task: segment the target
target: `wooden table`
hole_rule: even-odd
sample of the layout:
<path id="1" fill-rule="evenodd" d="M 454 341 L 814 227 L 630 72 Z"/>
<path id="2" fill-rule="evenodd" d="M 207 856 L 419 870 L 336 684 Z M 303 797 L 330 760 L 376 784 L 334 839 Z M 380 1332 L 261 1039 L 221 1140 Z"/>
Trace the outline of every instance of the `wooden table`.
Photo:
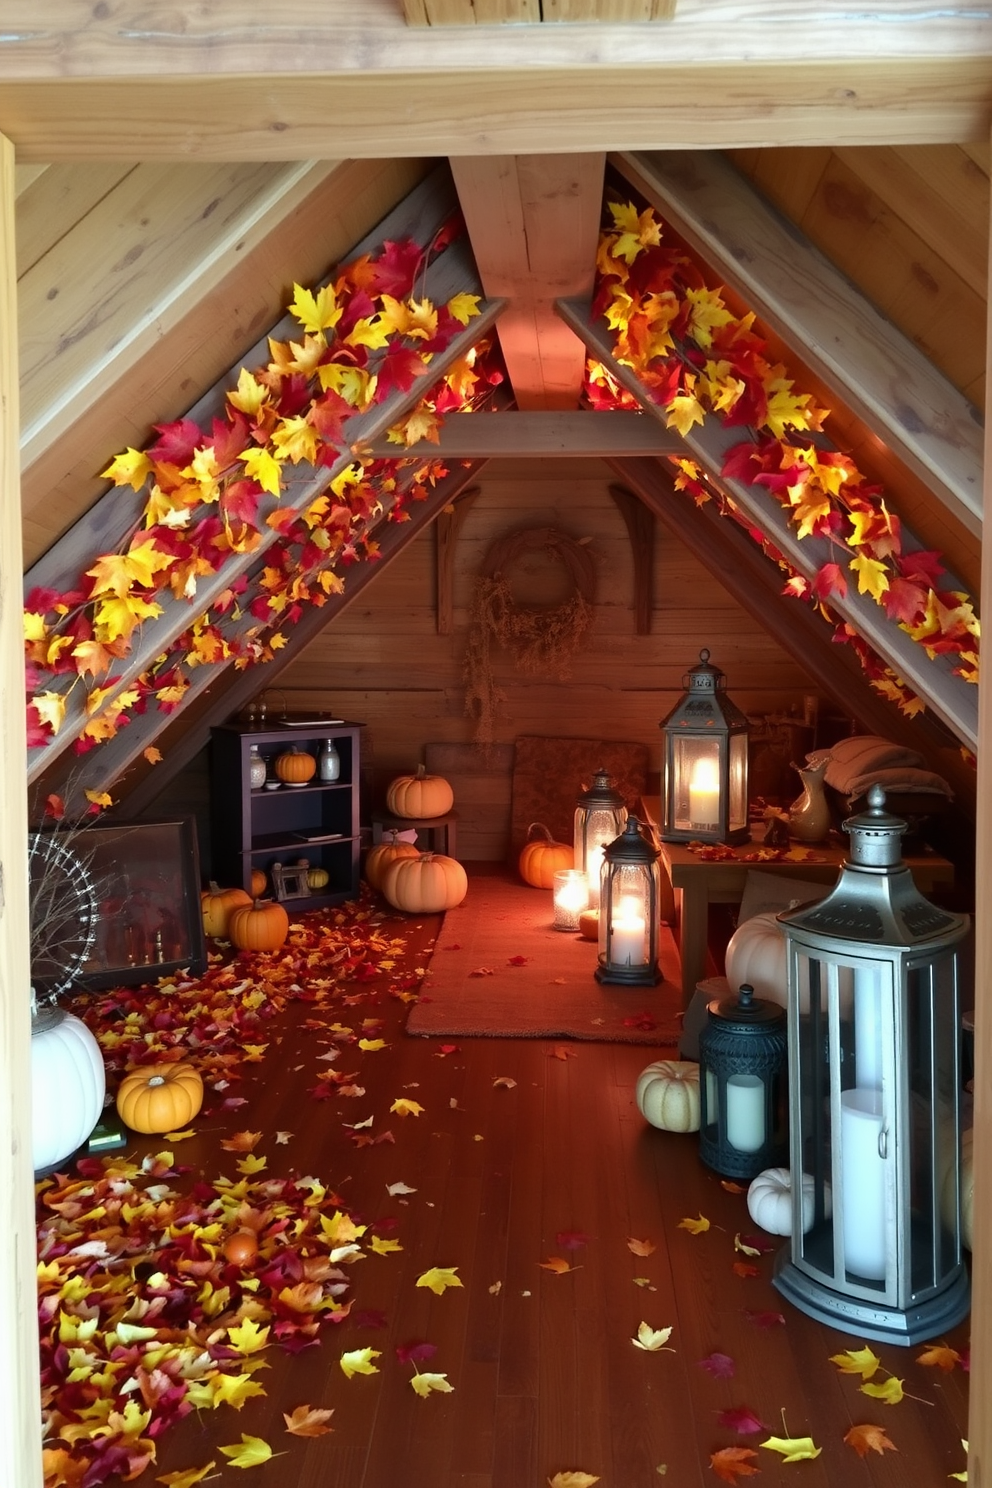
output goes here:
<path id="1" fill-rule="evenodd" d="M 682 843 L 659 842 L 662 862 L 674 894 L 684 1007 L 688 1007 L 697 984 L 705 974 L 709 907 L 710 903 L 739 904 L 743 897 L 748 872 L 752 870 L 832 886 L 849 851 L 846 839 L 843 845 L 831 841 L 811 848 L 817 860 L 742 861 L 740 857 L 719 861 L 704 860 Z M 937 885 L 953 883 L 954 864 L 934 853 L 904 857 L 922 894 L 929 896 Z M 645 818 L 656 828 L 660 818 L 660 799 L 648 796 L 641 801 Z M 738 854 L 756 850 L 761 844 L 761 828 L 755 828 L 751 846 L 746 844 L 737 849 Z"/>

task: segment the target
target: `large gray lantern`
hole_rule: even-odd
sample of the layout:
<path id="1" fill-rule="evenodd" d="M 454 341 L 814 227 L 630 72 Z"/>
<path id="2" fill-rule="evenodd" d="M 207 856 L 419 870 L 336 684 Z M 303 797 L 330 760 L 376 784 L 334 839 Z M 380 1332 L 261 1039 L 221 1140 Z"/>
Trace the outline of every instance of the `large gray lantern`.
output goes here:
<path id="1" fill-rule="evenodd" d="M 627 819 L 627 808 L 609 773 L 601 768 L 595 772 L 592 785 L 579 796 L 574 817 L 574 842 L 573 867 L 585 874 L 587 879 L 589 908 L 596 908 L 599 904 L 601 870 L 604 848 L 623 832 Z"/>
<path id="2" fill-rule="evenodd" d="M 661 724 L 663 737 L 662 770 L 663 841 L 700 841 L 710 843 L 739 843 L 749 840 L 748 803 L 748 719 L 725 695 L 725 674 L 709 663 L 709 650 L 700 650 L 700 663 L 682 679 L 687 693 Z"/>
<path id="3" fill-rule="evenodd" d="M 959 1010 L 959 948 L 970 926 L 967 918 L 939 909 L 921 896 L 899 852 L 906 823 L 886 812 L 884 791 L 873 785 L 865 812 L 844 822 L 851 848 L 836 885 L 822 901 L 778 916 L 785 927 L 788 961 L 789 1083 L 793 1216 L 790 1246 L 779 1256 L 774 1285 L 804 1313 L 860 1336 L 909 1345 L 943 1334 L 967 1314 L 970 1292 L 961 1250 Z M 813 1184 L 813 1225 L 803 1234 L 803 1189 Z"/>

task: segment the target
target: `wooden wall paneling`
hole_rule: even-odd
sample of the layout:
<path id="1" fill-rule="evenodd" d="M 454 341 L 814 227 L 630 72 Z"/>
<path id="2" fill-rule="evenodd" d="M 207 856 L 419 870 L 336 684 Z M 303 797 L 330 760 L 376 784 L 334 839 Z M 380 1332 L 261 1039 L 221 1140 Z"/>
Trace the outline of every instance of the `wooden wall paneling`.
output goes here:
<path id="1" fill-rule="evenodd" d="M 977 688 L 955 675 L 952 666 L 927 656 L 924 649 L 891 623 L 869 596 L 858 594 L 851 586 L 844 597 L 834 595 L 833 608 L 839 616 L 848 621 L 968 748 L 973 749 L 977 742 Z M 687 447 L 716 482 L 726 488 L 738 506 L 760 527 L 799 573 L 811 580 L 822 564 L 834 557 L 834 550 L 824 541 L 808 538 L 800 542 L 782 507 L 761 488 L 719 476 L 727 453 L 739 438 L 738 431 L 710 421 L 691 430 L 686 440 Z M 588 306 L 560 301 L 559 308 L 594 353 L 634 396 L 641 396 L 646 407 L 654 407 L 640 389 L 636 375 L 613 359 L 610 334 L 603 323 L 588 325 Z M 912 533 L 904 523 L 903 538 L 910 545 L 916 545 Z M 954 575 L 947 573 L 948 587 L 955 588 Z"/>
<path id="2" fill-rule="evenodd" d="M 992 1300 L 992 1146 L 992 914 L 988 911 L 992 900 L 992 687 L 980 688 L 980 743 L 977 772 L 978 805 L 976 846 L 974 1148 L 973 1247 L 968 1481 L 979 1488 L 992 1482 Z M 992 397 L 986 405 L 986 436 L 985 491 L 987 511 L 992 515 Z M 992 556 L 987 548 L 983 556 L 982 609 L 992 614 Z M 992 313 L 986 323 L 986 353 L 988 366 L 992 368 Z M 992 277 L 990 273 L 989 305 L 992 310 Z"/>
<path id="3" fill-rule="evenodd" d="M 831 155 L 831 149 L 823 144 L 789 148 L 773 148 L 743 151 L 731 149 L 726 154 L 738 170 L 755 184 L 765 197 L 795 223 L 799 223 L 818 187 Z"/>
<path id="4" fill-rule="evenodd" d="M 677 0 L 542 0 L 542 19 L 547 22 L 600 22 L 613 24 L 665 20 L 670 20 L 675 14 Z"/>
<path id="5" fill-rule="evenodd" d="M 584 296 L 592 293 L 601 210 L 605 156 L 600 154 L 463 157 L 453 154 L 450 163 L 486 295 L 509 301 L 496 332 L 519 409 L 576 408 L 580 398 L 585 361 L 584 348 L 553 312 L 553 302 L 560 294 Z M 555 287 L 567 283 L 576 286 L 571 291 Z"/>
<path id="6" fill-rule="evenodd" d="M 799 238 L 727 162 L 707 152 L 626 155 L 617 159 L 618 168 L 776 333 L 929 485 L 936 495 L 971 532 L 980 533 L 982 437 L 977 413 L 921 352 L 864 298 L 811 243 Z"/>
<path id="7" fill-rule="evenodd" d="M 992 149 L 987 141 L 962 143 L 960 147 L 968 156 L 983 172 L 987 176 L 992 175 Z"/>
<path id="8" fill-rule="evenodd" d="M 49 167 L 45 164 L 20 164 L 14 166 L 14 194 L 15 202 Z"/>
<path id="9" fill-rule="evenodd" d="M 349 253 L 426 176 L 427 163 L 417 160 L 344 163 L 287 213 L 255 247 L 247 247 L 223 278 L 164 333 L 153 349 L 115 383 L 105 384 L 98 402 L 77 418 L 68 413 L 62 436 L 21 474 L 25 535 L 25 566 L 32 565 L 107 488 L 99 474 L 118 451 L 130 446 L 141 449 L 151 435 L 152 425 L 179 417 L 240 358 L 247 359 L 260 334 L 281 319 L 295 281 L 312 286 Z"/>
<path id="10" fill-rule="evenodd" d="M 17 334 L 14 204 L 14 151 L 11 143 L 0 135 L 0 628 L 0 740 L 8 781 L 0 829 L 0 1191 L 4 1206 L 4 1242 L 0 1248 L 0 1380 L 0 1480 L 27 1488 L 42 1488 L 39 1418 L 40 1391 L 37 1316 L 36 1254 L 31 1147 L 30 959 L 26 848 L 28 825 L 22 773 L 25 759 L 23 629 L 18 581 L 20 540 L 19 521 Z"/>
<path id="11" fill-rule="evenodd" d="M 113 163 L 52 165 L 36 176 L 17 197 L 16 224 L 18 278 L 23 277 L 41 258 L 74 230 L 137 166 Z M 112 253 L 110 242 L 100 244 L 101 254 Z M 69 306 L 64 304 L 59 308 L 66 314 L 71 313 Z"/>
<path id="12" fill-rule="evenodd" d="M 608 490 L 623 519 L 630 541 L 634 575 L 633 605 L 636 635 L 650 634 L 653 604 L 654 537 L 655 527 L 654 513 L 637 497 L 621 486 L 611 485 Z"/>
<path id="13" fill-rule="evenodd" d="M 184 316 L 192 301 L 213 289 L 240 254 L 258 242 L 281 216 L 335 170 L 334 160 L 286 165 L 239 165 L 227 166 L 143 164 L 134 168 L 20 278 L 18 289 L 21 318 L 22 463 L 30 464 L 48 444 L 62 436 L 66 411 L 78 416 L 99 399 L 106 380 L 122 378 L 142 356 L 153 351 L 163 329 Z"/>
<path id="14" fill-rule="evenodd" d="M 459 533 L 469 510 L 479 494 L 479 487 L 473 487 L 465 491 L 449 506 L 441 510 L 434 525 L 435 541 L 436 626 L 438 635 L 450 635 L 453 628 L 453 599 L 457 541 Z"/>

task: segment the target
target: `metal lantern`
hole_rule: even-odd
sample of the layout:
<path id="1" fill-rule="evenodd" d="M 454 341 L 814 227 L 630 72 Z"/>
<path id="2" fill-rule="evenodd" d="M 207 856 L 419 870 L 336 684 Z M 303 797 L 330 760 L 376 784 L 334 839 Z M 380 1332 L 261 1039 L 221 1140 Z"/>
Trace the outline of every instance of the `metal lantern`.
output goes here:
<path id="1" fill-rule="evenodd" d="M 624 832 L 604 848 L 601 875 L 599 926 L 599 964 L 595 973 L 598 982 L 625 985 L 656 985 L 662 978 L 658 963 L 659 903 L 660 875 L 658 863 L 660 853 L 642 833 L 638 819 L 633 815 L 627 819 Z"/>
<path id="2" fill-rule="evenodd" d="M 709 650 L 700 650 L 700 665 L 691 669 L 683 679 L 686 694 L 660 726 L 663 736 L 662 774 L 663 840 L 737 843 L 749 840 L 748 803 L 748 718 L 726 697 L 724 673 L 709 664 Z"/>
<path id="3" fill-rule="evenodd" d="M 783 914 L 788 956 L 791 1147 L 793 1210 L 791 1241 L 779 1258 L 774 1285 L 801 1310 L 818 1319 L 866 1337 L 910 1345 L 941 1334 L 965 1317 L 970 1293 L 961 1250 L 959 1012 L 959 948 L 969 929 L 968 918 L 941 910 L 922 897 L 899 853 L 906 823 L 884 811 L 885 793 L 876 785 L 868 791 L 868 810 L 843 824 L 850 837 L 849 855 L 835 887 L 818 903 Z M 812 1183 L 813 1225 L 803 1234 L 800 1195 Z"/>
<path id="4" fill-rule="evenodd" d="M 734 996 L 709 1002 L 706 1023 L 699 1036 L 701 1112 L 700 1129 L 700 1157 L 710 1168 L 729 1177 L 750 1180 L 765 1168 L 783 1164 L 786 1155 L 787 1059 L 786 1013 L 777 1003 L 755 997 L 753 988 L 745 983 Z"/>
<path id="5" fill-rule="evenodd" d="M 600 875 L 604 848 L 623 832 L 627 819 L 627 810 L 623 798 L 616 789 L 612 777 L 602 768 L 595 772 L 591 787 L 579 795 L 574 818 L 574 867 L 586 874 L 590 909 L 599 905 Z"/>

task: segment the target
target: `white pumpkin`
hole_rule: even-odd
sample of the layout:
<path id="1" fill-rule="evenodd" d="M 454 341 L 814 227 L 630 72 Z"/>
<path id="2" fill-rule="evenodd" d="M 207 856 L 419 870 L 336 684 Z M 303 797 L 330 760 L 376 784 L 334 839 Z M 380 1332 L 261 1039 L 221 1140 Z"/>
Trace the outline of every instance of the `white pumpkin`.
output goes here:
<path id="1" fill-rule="evenodd" d="M 635 1097 L 638 1110 L 651 1125 L 662 1130 L 683 1133 L 698 1131 L 700 1126 L 700 1105 L 699 1066 L 692 1061 L 655 1061 L 644 1069 L 638 1078 Z"/>
<path id="2" fill-rule="evenodd" d="M 762 1171 L 750 1184 L 747 1195 L 747 1209 L 753 1222 L 768 1233 L 785 1236 L 792 1233 L 792 1180 L 790 1168 L 779 1167 Z M 802 1182 L 803 1233 L 807 1232 L 813 1225 L 815 1189 L 813 1176 L 804 1173 Z M 827 1214 L 830 1212 L 829 1192 L 825 1195 Z"/>
<path id="3" fill-rule="evenodd" d="M 37 1173 L 52 1168 L 76 1151 L 90 1136 L 102 1113 L 105 1093 L 105 1068 L 99 1044 L 84 1023 L 71 1014 L 63 1014 L 59 1020 L 33 1033 L 31 1043 L 32 1142 L 33 1167 Z"/>
<path id="4" fill-rule="evenodd" d="M 756 996 L 772 1001 L 783 1007 L 787 1006 L 787 966 L 785 934 L 774 913 L 765 913 L 751 917 L 738 926 L 727 947 L 726 958 L 726 976 L 733 992 L 746 983 L 754 988 Z"/>

